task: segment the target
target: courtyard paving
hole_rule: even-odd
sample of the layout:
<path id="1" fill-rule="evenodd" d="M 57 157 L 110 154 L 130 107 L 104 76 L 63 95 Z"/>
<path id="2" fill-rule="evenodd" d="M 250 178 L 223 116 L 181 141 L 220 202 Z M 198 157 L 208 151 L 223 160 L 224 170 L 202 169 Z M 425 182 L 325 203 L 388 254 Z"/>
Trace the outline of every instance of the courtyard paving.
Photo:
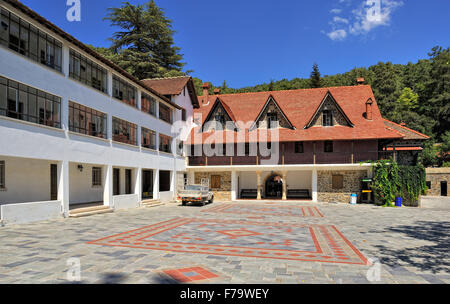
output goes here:
<path id="1" fill-rule="evenodd" d="M 450 205 L 449 199 L 424 199 L 424 208 L 385 208 L 368 205 L 317 204 L 305 202 L 251 202 L 217 203 L 203 207 L 185 207 L 175 204 L 146 209 L 142 208 L 83 218 L 58 220 L 25 225 L 0 227 L 0 283 L 71 283 L 69 279 L 77 277 L 77 264 L 79 260 L 81 283 L 256 283 L 308 284 L 313 283 L 398 283 L 429 284 L 450 283 Z"/>

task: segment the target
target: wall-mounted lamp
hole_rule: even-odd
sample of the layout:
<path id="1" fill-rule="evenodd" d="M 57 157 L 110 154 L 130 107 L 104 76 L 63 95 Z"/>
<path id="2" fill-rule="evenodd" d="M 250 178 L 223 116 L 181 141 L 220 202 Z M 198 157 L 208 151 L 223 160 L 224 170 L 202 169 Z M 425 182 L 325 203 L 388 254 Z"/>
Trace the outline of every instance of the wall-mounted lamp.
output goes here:
<path id="1" fill-rule="evenodd" d="M 82 165 L 78 165 L 78 170 L 81 172 L 83 172 L 84 167 Z"/>

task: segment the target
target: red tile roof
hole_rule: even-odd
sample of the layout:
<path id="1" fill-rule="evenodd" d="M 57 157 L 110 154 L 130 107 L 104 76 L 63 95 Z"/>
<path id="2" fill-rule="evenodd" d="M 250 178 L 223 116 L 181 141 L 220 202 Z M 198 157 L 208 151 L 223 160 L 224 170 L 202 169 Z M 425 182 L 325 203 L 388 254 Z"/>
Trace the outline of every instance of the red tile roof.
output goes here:
<path id="1" fill-rule="evenodd" d="M 311 89 L 265 92 L 220 95 L 221 102 L 227 105 L 237 121 L 241 121 L 245 123 L 254 122 L 262 110 L 271 94 L 294 127 L 295 130 L 279 128 L 280 141 L 284 142 L 301 141 L 346 140 L 391 139 L 402 139 L 403 135 L 386 126 L 377 105 L 371 87 L 367 85 L 358 86 Z M 304 129 L 326 96 L 329 91 L 343 111 L 355 127 L 340 126 L 328 127 L 313 127 Z M 214 105 L 217 96 L 209 96 L 209 105 L 203 106 L 204 96 L 199 97 L 201 108 L 194 111 L 196 115 L 202 114 L 201 126 Z M 373 120 L 368 120 L 363 117 L 366 110 L 366 102 L 370 97 L 373 101 Z M 245 142 L 257 141 L 257 139 L 250 139 L 251 136 L 255 137 L 257 130 L 249 132 L 245 130 Z M 217 132 L 222 133 L 224 138 L 234 132 L 230 131 Z M 212 133 L 203 133 L 203 139 L 209 138 Z M 191 136 L 198 132 L 201 128 L 197 128 L 192 131 Z M 222 134 L 216 134 L 218 143 L 223 142 L 219 138 Z M 235 142 L 242 142 L 243 140 L 235 136 Z"/>
<path id="2" fill-rule="evenodd" d="M 385 125 L 393 129 L 403 135 L 405 140 L 425 140 L 430 139 L 430 137 L 426 135 L 401 125 L 388 120 L 384 119 Z"/>
<path id="3" fill-rule="evenodd" d="M 186 86 L 191 77 L 187 76 L 182 76 L 184 77 L 162 78 L 152 79 L 148 79 L 142 80 L 143 82 L 153 89 L 164 95 L 178 95 L 182 93 L 182 91 Z"/>
<path id="4" fill-rule="evenodd" d="M 162 95 L 172 95 L 172 96 L 176 95 L 180 95 L 185 87 L 187 87 L 189 95 L 190 95 L 192 103 L 195 108 L 199 108 L 199 104 L 194 84 L 192 77 L 188 76 L 182 76 L 180 77 L 162 78 L 150 79 L 146 79 L 141 81 L 148 86 Z"/>

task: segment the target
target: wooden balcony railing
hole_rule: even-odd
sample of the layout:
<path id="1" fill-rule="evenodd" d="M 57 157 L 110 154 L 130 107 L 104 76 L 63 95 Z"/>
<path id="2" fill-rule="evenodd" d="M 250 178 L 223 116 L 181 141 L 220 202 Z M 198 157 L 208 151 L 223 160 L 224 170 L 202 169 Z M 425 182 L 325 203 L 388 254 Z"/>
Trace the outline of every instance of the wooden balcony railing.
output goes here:
<path id="1" fill-rule="evenodd" d="M 281 155 L 277 158 L 254 156 L 216 156 L 212 157 L 200 156 L 189 157 L 189 166 L 235 166 L 244 165 L 248 166 L 267 165 L 303 165 L 326 164 L 357 164 L 369 161 L 376 161 L 382 159 L 388 159 L 394 156 L 394 151 L 375 151 L 373 152 L 366 152 L 344 153 L 337 152 L 331 153 L 308 153 L 294 154 L 292 153 Z"/>

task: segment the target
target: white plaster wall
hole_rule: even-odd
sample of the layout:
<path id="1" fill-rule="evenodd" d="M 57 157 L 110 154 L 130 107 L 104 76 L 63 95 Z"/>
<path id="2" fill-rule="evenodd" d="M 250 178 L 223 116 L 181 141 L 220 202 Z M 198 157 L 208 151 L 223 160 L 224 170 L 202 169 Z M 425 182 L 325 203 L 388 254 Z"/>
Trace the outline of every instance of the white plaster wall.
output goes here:
<path id="1" fill-rule="evenodd" d="M 255 172 L 240 172 L 239 175 L 239 191 L 241 191 L 243 189 L 257 189 L 257 176 Z"/>
<path id="2" fill-rule="evenodd" d="M 307 188 L 311 193 L 312 187 L 312 172 L 310 171 L 289 171 L 287 175 L 287 183 L 288 189 L 302 189 L 306 190 Z"/>
<path id="3" fill-rule="evenodd" d="M 52 219 L 61 218 L 62 216 L 62 206 L 60 201 L 48 201 L 46 202 L 39 202 L 20 204 L 15 204 L 5 205 L 1 206 L 0 210 L 1 218 L 4 224 L 21 224 Z"/>
<path id="4" fill-rule="evenodd" d="M 99 166 L 79 163 L 70 163 L 69 168 L 69 192 L 70 204 L 76 204 L 98 202 L 103 202 L 103 191 L 105 168 L 102 168 L 102 186 L 98 187 L 92 187 L 92 167 L 103 167 Z M 84 167 L 82 172 L 77 168 L 80 164 Z"/>
<path id="5" fill-rule="evenodd" d="M 29 202 L 49 201 L 51 197 L 50 190 L 50 166 L 51 162 L 29 159 L 24 159 L 0 156 L 0 160 L 5 160 L 6 172 L 5 176 L 6 182 L 6 191 L 0 191 L 0 204 L 5 204 Z"/>
<path id="6" fill-rule="evenodd" d="M 137 208 L 139 205 L 139 196 L 136 194 L 133 194 L 129 195 L 123 195 L 115 196 L 113 197 L 114 207 L 115 210 L 120 210 L 133 208 Z"/>

